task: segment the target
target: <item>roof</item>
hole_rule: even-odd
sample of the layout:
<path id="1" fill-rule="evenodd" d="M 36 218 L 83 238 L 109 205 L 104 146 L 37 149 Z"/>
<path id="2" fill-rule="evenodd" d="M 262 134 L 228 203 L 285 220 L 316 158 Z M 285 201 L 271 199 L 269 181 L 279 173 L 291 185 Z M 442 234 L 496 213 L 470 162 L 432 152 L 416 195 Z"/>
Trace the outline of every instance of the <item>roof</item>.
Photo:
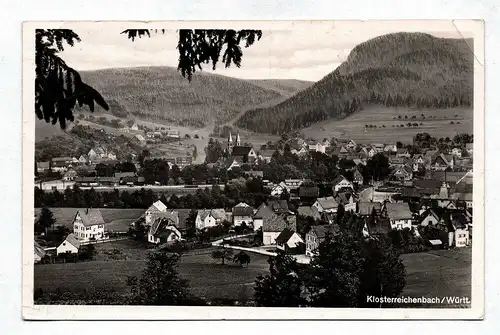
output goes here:
<path id="1" fill-rule="evenodd" d="M 133 177 L 135 176 L 135 172 L 116 172 L 114 175 L 114 177 L 118 178 Z"/>
<path id="2" fill-rule="evenodd" d="M 312 206 L 301 206 L 299 207 L 298 208 L 298 215 L 299 215 L 307 217 L 311 217 L 315 219 L 319 219 L 321 218 L 321 214 L 319 212 L 316 207 Z"/>
<path id="3" fill-rule="evenodd" d="M 358 206 L 358 214 L 361 215 L 371 215 L 373 209 L 374 207 L 376 211 L 380 211 L 382 207 L 381 203 L 375 202 L 360 202 Z"/>
<path id="4" fill-rule="evenodd" d="M 277 150 L 261 150 L 260 153 L 261 156 L 266 157 L 272 157 L 272 156 L 275 152 Z"/>
<path id="5" fill-rule="evenodd" d="M 289 213 L 289 211 L 288 204 L 286 200 L 270 200 L 267 202 L 267 206 L 275 213 L 281 214 L 288 213 Z"/>
<path id="6" fill-rule="evenodd" d="M 299 189 L 299 196 L 302 197 L 318 197 L 319 193 L 319 188 L 316 186 L 300 186 Z"/>
<path id="7" fill-rule="evenodd" d="M 145 139 L 142 135 L 138 134 L 134 136 L 135 138 L 142 142 L 143 141 L 145 141 Z"/>
<path id="8" fill-rule="evenodd" d="M 105 224 L 104 220 L 101 213 L 99 209 L 88 208 L 90 209 L 81 209 L 77 211 L 77 215 L 79 215 L 82 221 L 83 225 L 87 227 L 88 226 L 96 225 Z"/>
<path id="9" fill-rule="evenodd" d="M 443 181 L 458 183 L 459 181 L 468 183 L 472 184 L 472 181 L 473 175 L 471 171 L 467 172 L 454 172 L 436 171 L 432 171 L 431 174 L 431 179 L 437 180 L 442 182 Z"/>
<path id="10" fill-rule="evenodd" d="M 328 225 L 319 225 L 311 226 L 311 229 L 309 233 L 314 233 L 319 239 L 323 239 L 327 234 L 328 233 L 334 236 L 338 234 L 340 231 L 340 227 L 336 224 L 330 224 Z"/>
<path id="11" fill-rule="evenodd" d="M 389 220 L 385 218 L 378 218 L 380 219 L 372 220 L 367 220 L 366 224 L 368 231 L 369 235 L 385 235 L 389 233 L 392 230 L 391 227 Z"/>
<path id="12" fill-rule="evenodd" d="M 74 246 L 78 249 L 79 249 L 81 244 L 79 240 L 73 235 L 75 234 L 68 234 L 63 242 L 67 242 Z"/>
<path id="13" fill-rule="evenodd" d="M 347 180 L 344 176 L 340 175 L 338 176 L 334 179 L 332 183 L 334 184 L 332 185 L 336 185 L 338 184 L 344 180 Z"/>
<path id="14" fill-rule="evenodd" d="M 41 258 L 43 258 L 46 254 L 45 250 L 40 245 L 38 242 L 34 241 L 34 253 L 38 255 Z"/>
<path id="15" fill-rule="evenodd" d="M 407 203 L 388 203 L 386 204 L 387 216 L 388 216 L 390 220 L 394 220 L 411 219 L 412 217 L 412 212 L 410 211 L 409 204 Z"/>
<path id="16" fill-rule="evenodd" d="M 284 228 L 275 240 L 277 244 L 283 244 L 287 243 L 290 239 L 290 238 L 296 233 L 287 228 Z"/>
<path id="17" fill-rule="evenodd" d="M 161 201 L 159 200 L 155 202 L 148 208 L 148 211 L 152 211 L 156 210 L 160 212 L 165 212 L 167 208 L 167 206 Z"/>
<path id="18" fill-rule="evenodd" d="M 233 147 L 231 155 L 234 156 L 247 156 L 252 149 L 252 147 L 246 146 L 237 146 Z"/>
<path id="19" fill-rule="evenodd" d="M 201 220 L 205 220 L 206 217 L 210 215 L 215 219 L 218 220 L 226 220 L 226 214 L 224 209 L 200 209 L 202 210 L 198 210 L 198 216 L 199 216 Z"/>
<path id="20" fill-rule="evenodd" d="M 235 206 L 233 209 L 233 217 L 236 216 L 252 216 L 253 214 L 253 207 L 249 206 L 245 207 L 241 206 Z"/>
<path id="21" fill-rule="evenodd" d="M 170 212 L 162 213 L 161 214 L 162 217 L 157 218 L 153 223 L 150 228 L 150 235 L 154 235 L 165 230 L 165 228 L 171 225 L 173 225 L 177 227 L 179 223 L 179 217 L 178 212 L 174 211 Z"/>
<path id="22" fill-rule="evenodd" d="M 354 197 L 355 196 L 351 193 L 347 192 L 341 192 L 336 195 L 335 200 L 338 204 L 340 204 L 344 205 L 349 203 L 352 196 L 353 199 Z"/>
<path id="23" fill-rule="evenodd" d="M 276 213 L 271 213 L 271 215 L 263 218 L 263 224 L 262 228 L 263 232 L 282 232 L 285 228 L 289 228 L 290 230 L 294 230 L 296 229 L 294 224 L 285 220 L 285 219 L 282 215 L 274 214 Z"/>
<path id="24" fill-rule="evenodd" d="M 329 197 L 317 198 L 317 202 L 320 204 L 323 209 L 336 209 L 338 206 L 338 204 L 333 196 L 331 196 Z"/>

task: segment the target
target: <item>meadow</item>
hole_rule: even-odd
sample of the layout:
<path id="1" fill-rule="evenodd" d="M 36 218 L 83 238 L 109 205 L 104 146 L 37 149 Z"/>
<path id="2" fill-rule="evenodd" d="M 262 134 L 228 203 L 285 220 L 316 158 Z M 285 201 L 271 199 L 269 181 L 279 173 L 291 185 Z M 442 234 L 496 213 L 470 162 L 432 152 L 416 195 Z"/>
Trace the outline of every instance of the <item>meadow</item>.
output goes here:
<path id="1" fill-rule="evenodd" d="M 434 110 L 429 109 L 421 110 L 406 108 L 389 108 L 382 106 L 370 106 L 361 111 L 357 112 L 341 120 L 331 119 L 300 130 L 306 137 L 318 140 L 334 137 L 345 139 L 352 139 L 358 143 L 387 143 L 399 141 L 410 144 L 414 135 L 418 133 L 428 132 L 432 137 L 452 137 L 459 133 L 473 133 L 473 110 L 469 108 L 454 108 Z M 419 123 L 419 127 L 407 127 L 408 122 Z M 366 128 L 365 125 L 375 125 L 377 128 Z M 403 128 L 395 126 L 404 124 Z"/>
<path id="2" fill-rule="evenodd" d="M 106 224 L 106 230 L 111 231 L 125 232 L 128 231 L 129 225 L 139 218 L 146 211 L 143 209 L 122 209 L 104 208 L 100 208 L 101 213 Z M 50 208 L 56 220 L 56 225 L 63 225 L 71 229 L 73 228 L 72 223 L 77 211 L 82 209 L 80 208 Z M 40 208 L 35 208 L 35 221 L 37 220 L 41 210 Z"/>
<path id="3" fill-rule="evenodd" d="M 148 249 L 143 246 L 136 246 L 134 241 L 120 241 L 97 245 L 98 254 L 95 261 L 89 262 L 59 264 L 37 265 L 34 270 L 35 280 L 35 289 L 41 288 L 49 293 L 59 287 L 61 291 L 95 290 L 112 288 L 119 292 L 125 292 L 129 289 L 126 284 L 126 276 L 139 276 L 146 264 L 145 260 Z M 407 284 L 401 296 L 424 297 L 462 296 L 470 297 L 471 291 L 471 248 L 466 248 L 458 250 L 444 250 L 402 255 L 407 273 Z M 182 277 L 188 280 L 191 290 L 195 295 L 206 298 L 248 299 L 252 297 L 255 278 L 259 275 L 268 273 L 267 256 L 251 254 L 251 262 L 247 269 L 231 263 L 224 266 L 212 259 L 210 255 L 211 249 L 200 249 L 183 255 L 179 265 L 179 271 Z M 119 250 L 119 260 L 108 260 L 113 249 Z M 409 307 L 419 307 L 414 305 Z"/>

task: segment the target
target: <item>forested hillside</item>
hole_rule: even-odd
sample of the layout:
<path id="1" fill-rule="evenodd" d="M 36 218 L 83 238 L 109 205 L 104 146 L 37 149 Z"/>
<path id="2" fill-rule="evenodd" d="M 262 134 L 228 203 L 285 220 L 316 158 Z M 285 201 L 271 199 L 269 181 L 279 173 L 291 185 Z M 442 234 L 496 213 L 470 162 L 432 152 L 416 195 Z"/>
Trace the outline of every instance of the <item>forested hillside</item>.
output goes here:
<path id="1" fill-rule="evenodd" d="M 378 37 L 356 46 L 351 52 L 347 60 L 331 73 L 315 84 L 299 92 L 283 102 L 273 107 L 255 109 L 246 112 L 236 123 L 239 127 L 262 133 L 281 134 L 331 118 L 343 118 L 363 108 L 364 104 L 372 103 L 381 104 L 392 107 L 441 108 L 472 105 L 473 93 L 473 40 L 437 38 L 427 34 L 417 33 L 396 33 Z"/>
<path id="2" fill-rule="evenodd" d="M 202 127 L 212 122 L 223 123 L 231 119 L 239 112 L 246 109 L 253 108 L 267 101 L 271 101 L 288 97 L 272 87 L 265 86 L 234 78 L 200 72 L 194 75 L 191 82 L 182 77 L 175 68 L 167 67 L 140 67 L 138 68 L 121 68 L 90 71 L 82 71 L 82 78 L 101 93 L 110 106 L 110 113 L 122 118 L 135 116 L 150 120 L 165 120 L 174 124 L 185 126 Z M 285 85 L 287 92 L 294 89 L 292 84 Z"/>

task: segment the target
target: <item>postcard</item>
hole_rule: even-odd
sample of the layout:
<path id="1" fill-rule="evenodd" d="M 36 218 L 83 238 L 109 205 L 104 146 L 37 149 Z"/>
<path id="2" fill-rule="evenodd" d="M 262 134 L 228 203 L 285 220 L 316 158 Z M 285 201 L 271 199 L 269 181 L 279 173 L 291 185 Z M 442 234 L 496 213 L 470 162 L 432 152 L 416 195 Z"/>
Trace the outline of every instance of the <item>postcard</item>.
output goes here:
<path id="1" fill-rule="evenodd" d="M 480 20 L 387 20 L 383 21 L 107 21 L 24 22 L 23 27 L 23 317 L 28 320 L 124 320 L 451 319 L 484 319 L 484 22 Z"/>

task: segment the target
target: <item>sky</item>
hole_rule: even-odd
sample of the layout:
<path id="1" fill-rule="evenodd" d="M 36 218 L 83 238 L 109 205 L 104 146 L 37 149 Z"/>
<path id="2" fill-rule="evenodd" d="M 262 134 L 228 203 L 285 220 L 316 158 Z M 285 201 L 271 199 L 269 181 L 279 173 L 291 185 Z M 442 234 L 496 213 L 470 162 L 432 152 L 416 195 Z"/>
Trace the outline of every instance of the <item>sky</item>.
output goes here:
<path id="1" fill-rule="evenodd" d="M 295 79 L 311 81 L 318 81 L 346 60 L 351 50 L 358 44 L 381 35 L 397 32 L 426 32 L 438 37 L 459 38 L 468 35 L 452 24 L 431 24 L 424 21 L 410 21 L 404 24 L 387 21 L 346 21 L 341 23 L 303 24 L 290 28 L 264 29 L 262 38 L 249 48 L 243 48 L 242 68 L 220 66 L 213 72 L 210 65 L 204 67 L 203 71 L 244 79 Z M 124 29 L 110 25 L 105 28 L 106 23 L 88 23 L 85 25 L 72 28 L 81 38 L 81 42 L 72 47 L 68 47 L 60 54 L 67 64 L 79 71 L 119 67 L 156 66 L 177 66 L 178 54 L 176 48 L 178 35 L 176 30 L 169 30 L 164 34 L 155 34 L 150 38 L 137 39 L 133 42 L 120 32 Z"/>

